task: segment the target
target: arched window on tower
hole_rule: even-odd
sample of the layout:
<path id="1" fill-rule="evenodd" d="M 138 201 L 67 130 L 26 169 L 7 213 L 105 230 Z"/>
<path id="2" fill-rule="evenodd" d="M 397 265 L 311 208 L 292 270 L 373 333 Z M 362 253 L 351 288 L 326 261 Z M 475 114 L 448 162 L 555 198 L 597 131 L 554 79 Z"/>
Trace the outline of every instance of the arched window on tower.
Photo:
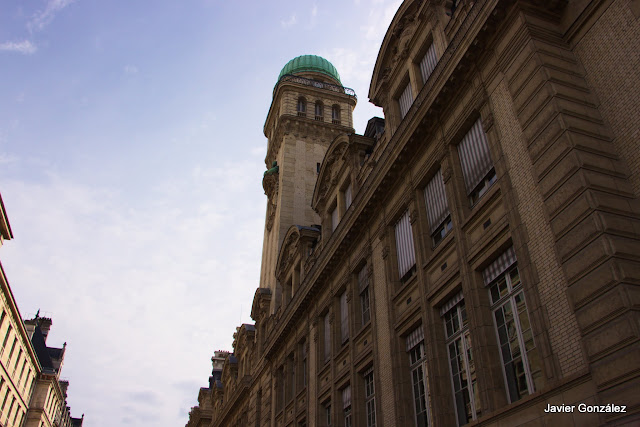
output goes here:
<path id="1" fill-rule="evenodd" d="M 340 107 L 337 105 L 333 105 L 332 108 L 332 123 L 335 124 L 340 124 Z"/>
<path id="2" fill-rule="evenodd" d="M 297 115 L 301 117 L 306 117 L 306 101 L 304 97 L 300 97 L 298 100 L 297 107 Z"/>
<path id="3" fill-rule="evenodd" d="M 321 101 L 316 101 L 315 106 L 315 120 L 322 121 L 323 121 L 323 105 Z"/>

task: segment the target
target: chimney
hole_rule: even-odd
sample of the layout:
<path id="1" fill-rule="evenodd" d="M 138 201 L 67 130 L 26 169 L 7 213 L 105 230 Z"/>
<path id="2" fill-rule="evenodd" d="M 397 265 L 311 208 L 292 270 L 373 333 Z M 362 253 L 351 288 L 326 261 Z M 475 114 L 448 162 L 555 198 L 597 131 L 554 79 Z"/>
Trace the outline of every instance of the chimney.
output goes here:
<path id="1" fill-rule="evenodd" d="M 52 322 L 51 318 L 42 317 L 38 319 L 38 324 L 40 328 L 42 334 L 44 338 L 45 344 L 50 329 L 52 324 Z"/>

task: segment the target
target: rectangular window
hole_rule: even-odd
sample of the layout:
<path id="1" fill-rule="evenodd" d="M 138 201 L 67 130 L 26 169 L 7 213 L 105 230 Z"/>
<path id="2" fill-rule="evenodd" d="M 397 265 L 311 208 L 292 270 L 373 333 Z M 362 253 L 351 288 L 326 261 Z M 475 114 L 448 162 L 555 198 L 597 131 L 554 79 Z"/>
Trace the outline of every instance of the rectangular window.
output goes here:
<path id="1" fill-rule="evenodd" d="M 345 211 L 348 209 L 352 202 L 352 186 L 350 183 L 345 190 L 344 192 L 345 202 Z"/>
<path id="2" fill-rule="evenodd" d="M 420 63 L 420 68 L 423 84 L 425 84 L 435 68 L 437 64 L 438 60 L 437 58 L 434 44 L 432 43 L 428 49 Z"/>
<path id="3" fill-rule="evenodd" d="M 352 427 L 351 410 L 351 386 L 349 385 L 342 390 L 343 409 L 344 421 L 344 427 Z"/>
<path id="4" fill-rule="evenodd" d="M 367 267 L 365 264 L 361 269 L 358 274 L 358 281 L 360 296 L 360 302 L 362 319 L 362 326 L 366 325 L 370 320 L 370 305 L 369 284 L 369 280 L 367 271 Z"/>
<path id="5" fill-rule="evenodd" d="M 347 292 L 345 291 L 340 297 L 340 310 L 341 316 L 340 314 L 341 326 L 341 341 L 343 344 L 348 340 L 349 336 L 348 310 Z"/>
<path id="6" fill-rule="evenodd" d="M 327 426 L 331 426 L 331 404 L 332 403 L 328 402 L 324 404 L 324 409 L 326 424 Z"/>
<path id="7" fill-rule="evenodd" d="M 14 337 L 13 343 L 7 360 L 7 365 L 8 367 L 11 362 L 13 353 L 15 349 L 17 342 L 17 337 Z"/>
<path id="8" fill-rule="evenodd" d="M 430 230 L 434 245 L 437 245 L 452 228 L 451 217 L 449 209 L 443 180 L 441 170 L 438 171 L 425 187 L 424 192 L 425 201 Z"/>
<path id="9" fill-rule="evenodd" d="M 528 395 L 541 388 L 542 374 L 541 361 L 533 339 L 533 333 L 525 301 L 515 255 L 515 251 L 511 247 L 483 271 L 484 284 L 488 287 L 499 345 L 504 374 L 510 402 L 515 402 L 524 396 Z"/>
<path id="10" fill-rule="evenodd" d="M 416 427 L 424 427 L 429 426 L 427 401 L 428 395 L 427 391 L 424 348 L 424 337 L 422 327 L 420 326 L 407 336 L 406 345 L 409 358 L 413 396 L 415 423 Z"/>
<path id="11" fill-rule="evenodd" d="M 15 395 L 12 399 L 12 401 L 8 410 L 7 415 L 6 422 L 8 423 L 10 417 L 12 412 L 13 407 L 15 404 L 16 400 Z"/>
<path id="12" fill-rule="evenodd" d="M 2 348 L 0 351 L 0 355 L 2 355 L 7 344 L 9 337 L 10 333 L 12 329 L 11 325 L 9 324 L 3 341 Z"/>
<path id="13" fill-rule="evenodd" d="M 324 325 L 324 361 L 327 362 L 329 361 L 331 354 L 331 336 L 330 323 L 329 312 L 324 317 L 323 321 Z"/>
<path id="14" fill-rule="evenodd" d="M 489 150 L 487 139 L 482 127 L 481 119 L 479 117 L 468 133 L 464 136 L 462 141 L 458 147 L 459 155 L 466 188 L 469 199 L 472 205 L 481 197 L 496 180 L 496 176 Z"/>
<path id="15" fill-rule="evenodd" d="M 331 213 L 331 221 L 332 231 L 335 231 L 339 223 L 338 210 L 337 206 L 336 206 Z"/>
<path id="16" fill-rule="evenodd" d="M 12 376 L 14 376 L 18 366 L 21 358 L 22 356 L 22 349 L 20 349 L 18 354 L 16 358 L 16 359 L 12 372 Z"/>
<path id="17" fill-rule="evenodd" d="M 458 425 L 464 425 L 475 419 L 481 415 L 479 394 L 476 379 L 476 374 L 464 301 L 461 291 L 444 305 L 440 312 L 444 322 L 447 345 L 457 419 Z"/>
<path id="18" fill-rule="evenodd" d="M 415 271 L 415 258 L 414 245 L 411 225 L 409 215 L 409 211 L 407 210 L 398 221 L 395 226 L 395 233 L 396 247 L 400 280 L 404 283 L 412 276 Z"/>
<path id="19" fill-rule="evenodd" d="M 374 383 L 373 366 L 364 372 L 365 400 L 366 422 L 366 427 L 375 427 L 376 423 L 375 406 L 375 390 Z"/>
<path id="20" fill-rule="evenodd" d="M 409 110 L 413 102 L 413 98 L 411 86 L 411 82 L 409 82 L 406 87 L 403 91 L 398 101 L 399 103 L 401 118 L 404 118 Z"/>

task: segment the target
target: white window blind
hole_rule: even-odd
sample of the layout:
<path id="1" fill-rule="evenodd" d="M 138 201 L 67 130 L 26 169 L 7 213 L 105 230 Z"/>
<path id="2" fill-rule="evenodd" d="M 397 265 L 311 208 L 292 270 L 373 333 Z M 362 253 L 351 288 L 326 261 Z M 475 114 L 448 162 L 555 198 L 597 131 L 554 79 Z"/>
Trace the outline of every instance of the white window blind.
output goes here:
<path id="1" fill-rule="evenodd" d="M 324 317 L 324 357 L 325 361 L 329 360 L 331 352 L 331 333 L 330 329 L 329 312 Z"/>
<path id="2" fill-rule="evenodd" d="M 482 271 L 485 286 L 488 285 L 496 278 L 505 271 L 512 265 L 517 261 L 515 253 L 513 247 L 509 247 L 505 252 L 501 254 L 498 258 Z"/>
<path id="3" fill-rule="evenodd" d="M 362 267 L 358 273 L 358 280 L 359 290 L 361 291 L 366 287 L 369 285 L 368 280 L 367 267 L 366 265 Z"/>
<path id="4" fill-rule="evenodd" d="M 435 47 L 433 43 L 432 43 L 420 63 L 420 69 L 423 83 L 426 83 L 429 77 L 432 73 L 438 61 L 436 54 Z"/>
<path id="5" fill-rule="evenodd" d="M 332 231 L 335 231 L 339 223 L 338 214 L 338 210 L 337 205 L 332 212 L 331 215 L 332 227 Z"/>
<path id="6" fill-rule="evenodd" d="M 340 297 L 341 326 L 341 337 L 343 344 L 349 337 L 348 311 L 347 296 L 346 290 Z"/>
<path id="7" fill-rule="evenodd" d="M 409 211 L 407 210 L 395 225 L 395 234 L 398 263 L 399 273 L 401 279 L 415 264 L 415 258 L 414 245 L 411 226 L 409 216 Z"/>
<path id="8" fill-rule="evenodd" d="M 342 391 L 343 409 L 345 409 L 351 406 L 351 389 L 350 385 L 347 385 Z"/>
<path id="9" fill-rule="evenodd" d="M 406 343 L 406 350 L 409 351 L 415 347 L 417 345 L 424 340 L 424 335 L 422 326 L 420 326 L 414 330 L 407 336 Z"/>
<path id="10" fill-rule="evenodd" d="M 352 202 L 352 186 L 353 185 L 349 184 L 344 193 L 345 195 L 345 211 L 347 210 Z"/>
<path id="11" fill-rule="evenodd" d="M 409 82 L 399 98 L 399 102 L 401 117 L 404 118 L 407 113 L 413 102 L 413 99 L 411 87 L 411 83 Z"/>
<path id="12" fill-rule="evenodd" d="M 486 176 L 493 166 L 486 136 L 482 128 L 481 120 L 479 118 L 474 124 L 471 129 L 464 137 L 458 148 L 465 183 L 468 194 L 471 194 L 475 188 Z"/>
<path id="13" fill-rule="evenodd" d="M 434 233 L 442 223 L 450 214 L 448 206 L 444 184 L 441 172 L 439 169 L 435 176 L 430 181 L 425 188 L 424 192 L 427 214 L 431 233 Z"/>

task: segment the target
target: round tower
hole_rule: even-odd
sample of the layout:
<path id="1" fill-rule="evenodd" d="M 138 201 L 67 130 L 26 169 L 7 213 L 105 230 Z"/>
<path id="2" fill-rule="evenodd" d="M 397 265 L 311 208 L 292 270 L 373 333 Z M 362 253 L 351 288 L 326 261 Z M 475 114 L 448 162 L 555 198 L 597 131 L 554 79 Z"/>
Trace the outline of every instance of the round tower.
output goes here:
<path id="1" fill-rule="evenodd" d="M 318 173 L 328 146 L 337 135 L 354 132 L 352 114 L 357 101 L 354 90 L 342 86 L 338 70 L 327 60 L 317 55 L 302 55 L 291 60 L 282 68 L 274 88 L 272 102 L 264 126 L 264 133 L 268 140 L 268 148 L 265 162 L 267 169 L 263 177 L 263 187 L 268 198 L 264 234 L 260 287 L 270 289 L 273 297 L 271 301 L 271 314 L 278 309 L 280 288 L 275 277 L 275 265 L 285 234 L 291 225 L 309 226 L 320 223 L 320 219 L 310 206 Z"/>

